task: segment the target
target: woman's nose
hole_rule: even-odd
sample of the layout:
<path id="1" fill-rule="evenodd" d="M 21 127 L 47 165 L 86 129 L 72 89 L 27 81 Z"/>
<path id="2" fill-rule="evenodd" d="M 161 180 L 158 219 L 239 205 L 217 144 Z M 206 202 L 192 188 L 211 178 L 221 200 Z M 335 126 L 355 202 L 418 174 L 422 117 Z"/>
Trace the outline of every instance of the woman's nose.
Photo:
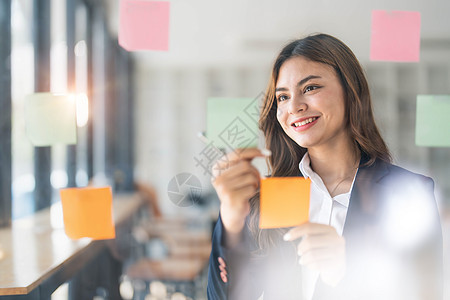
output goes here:
<path id="1" fill-rule="evenodd" d="M 295 113 L 306 111 L 308 106 L 307 105 L 300 97 L 295 97 L 293 98 L 292 98 L 289 104 L 288 111 L 291 114 L 297 114 Z"/>

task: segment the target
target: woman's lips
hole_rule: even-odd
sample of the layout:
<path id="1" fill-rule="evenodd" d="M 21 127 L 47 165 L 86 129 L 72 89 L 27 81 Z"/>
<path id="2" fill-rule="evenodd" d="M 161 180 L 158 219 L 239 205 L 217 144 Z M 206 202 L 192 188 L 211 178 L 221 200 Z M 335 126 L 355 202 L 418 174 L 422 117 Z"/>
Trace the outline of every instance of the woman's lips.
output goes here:
<path id="1" fill-rule="evenodd" d="M 304 118 L 299 120 L 295 122 L 291 125 L 295 131 L 303 131 L 308 129 L 316 124 L 319 117 L 311 117 L 307 118 Z"/>

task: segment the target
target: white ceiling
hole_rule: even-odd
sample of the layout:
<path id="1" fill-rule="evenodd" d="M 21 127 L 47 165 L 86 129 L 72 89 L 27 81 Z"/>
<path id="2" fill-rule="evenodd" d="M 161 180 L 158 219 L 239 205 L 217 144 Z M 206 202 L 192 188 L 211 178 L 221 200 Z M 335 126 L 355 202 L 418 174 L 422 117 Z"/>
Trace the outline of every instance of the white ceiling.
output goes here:
<path id="1" fill-rule="evenodd" d="M 317 32 L 324 32 L 337 36 L 350 46 L 360 60 L 367 61 L 369 57 L 371 22 L 371 11 L 375 9 L 390 10 L 408 10 L 421 12 L 421 40 L 450 39 L 450 23 L 449 18 L 450 0 L 337 0 L 217 0 L 171 0 L 170 35 L 169 52 L 148 51 L 135 53 L 139 60 L 145 61 L 154 66 L 214 65 L 221 66 L 232 64 L 256 64 L 262 61 L 272 61 L 283 44 L 290 39 Z M 117 34 L 119 0 L 106 0 L 111 7 L 111 30 Z"/>

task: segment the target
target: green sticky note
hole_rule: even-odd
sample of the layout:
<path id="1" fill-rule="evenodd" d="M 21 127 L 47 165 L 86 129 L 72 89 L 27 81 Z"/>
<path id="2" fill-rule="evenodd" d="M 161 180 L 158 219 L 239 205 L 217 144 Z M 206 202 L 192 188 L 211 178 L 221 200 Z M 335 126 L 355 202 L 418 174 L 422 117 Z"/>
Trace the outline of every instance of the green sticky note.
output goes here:
<path id="1" fill-rule="evenodd" d="M 417 95 L 417 102 L 416 127 L 416 145 L 420 146 L 437 147 L 450 147 L 450 95 Z"/>
<path id="2" fill-rule="evenodd" d="M 77 139 L 76 114 L 76 106 L 75 97 L 68 95 L 57 95 L 50 93 L 37 93 L 26 96 L 25 101 L 25 109 L 26 131 L 28 137 L 34 146 L 49 146 L 57 144 L 76 144 Z"/>
<path id="3" fill-rule="evenodd" d="M 206 134 L 208 139 L 213 142 L 214 146 L 220 149 L 233 150 L 239 148 L 258 147 L 258 138 L 259 102 L 258 104 L 259 97 L 256 98 L 209 98 L 207 104 L 207 130 Z"/>

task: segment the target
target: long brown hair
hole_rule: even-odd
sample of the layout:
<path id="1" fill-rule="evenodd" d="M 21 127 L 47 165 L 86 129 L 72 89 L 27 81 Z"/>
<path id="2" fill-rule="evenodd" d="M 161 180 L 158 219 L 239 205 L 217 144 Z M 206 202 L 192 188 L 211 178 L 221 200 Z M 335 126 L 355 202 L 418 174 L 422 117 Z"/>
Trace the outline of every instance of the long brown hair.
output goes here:
<path id="1" fill-rule="evenodd" d="M 272 176 L 299 176 L 298 164 L 307 150 L 288 137 L 280 125 L 276 117 L 277 105 L 275 94 L 276 83 L 278 79 L 280 69 L 284 62 L 293 57 L 300 56 L 310 60 L 332 66 L 339 77 L 344 91 L 345 106 L 348 129 L 357 146 L 367 159 L 365 165 L 370 166 L 378 159 L 389 163 L 392 161 L 390 153 L 376 126 L 372 110 L 371 98 L 367 81 L 362 68 L 352 51 L 341 40 L 326 34 L 316 34 L 291 42 L 282 49 L 274 63 L 270 80 L 267 89 L 259 121 L 259 126 L 265 136 L 266 147 L 271 150 L 272 154 L 268 160 L 269 171 Z M 251 209 L 249 220 L 249 226 L 261 249 L 265 249 L 273 243 L 285 229 L 274 229 L 262 230 L 258 228 L 259 218 L 259 194 L 250 199 Z"/>

